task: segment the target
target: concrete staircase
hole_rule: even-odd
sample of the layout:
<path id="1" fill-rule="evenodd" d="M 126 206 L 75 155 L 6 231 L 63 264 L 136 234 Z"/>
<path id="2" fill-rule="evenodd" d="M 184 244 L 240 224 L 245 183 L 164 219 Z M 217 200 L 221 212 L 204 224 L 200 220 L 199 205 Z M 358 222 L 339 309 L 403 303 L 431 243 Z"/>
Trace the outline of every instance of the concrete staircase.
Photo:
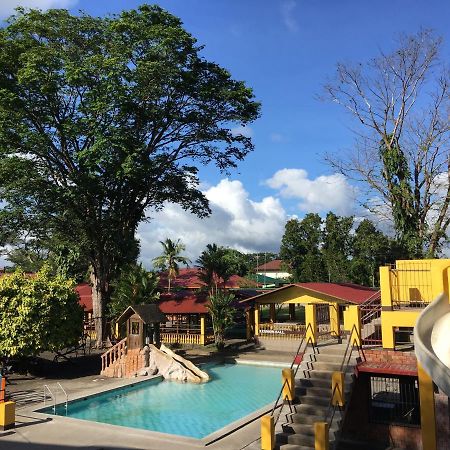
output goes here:
<path id="1" fill-rule="evenodd" d="M 326 421 L 332 392 L 331 387 L 332 372 L 340 371 L 346 348 L 347 342 L 340 344 L 321 345 L 315 348 L 316 353 L 309 347 L 297 372 L 295 383 L 295 390 L 299 403 L 292 406 L 292 413 L 288 405 L 284 405 L 277 425 L 276 448 L 280 450 L 309 450 L 314 449 L 315 440 L 314 433 L 314 423 Z M 345 377 L 344 385 L 346 400 L 348 402 L 351 392 L 353 380 L 352 376 L 354 367 L 356 363 L 357 352 L 353 351 L 352 356 Z M 343 419 L 343 414 L 337 407 L 332 425 L 329 431 L 330 445 L 331 449 L 338 436 Z"/>

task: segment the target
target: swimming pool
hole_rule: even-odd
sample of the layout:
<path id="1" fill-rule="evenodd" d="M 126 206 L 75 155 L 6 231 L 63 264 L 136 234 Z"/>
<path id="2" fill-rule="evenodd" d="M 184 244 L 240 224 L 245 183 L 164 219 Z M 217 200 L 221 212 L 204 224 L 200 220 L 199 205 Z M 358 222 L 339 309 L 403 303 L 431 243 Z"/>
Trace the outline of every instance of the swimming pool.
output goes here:
<path id="1" fill-rule="evenodd" d="M 69 402 L 67 413 L 64 405 L 57 406 L 56 414 L 81 419 L 196 438 L 200 439 L 253 412 L 274 401 L 278 395 L 281 385 L 281 369 L 279 368 L 233 364 L 224 364 L 206 368 L 212 380 L 202 384 L 179 383 L 167 381 L 143 383 Z M 46 408 L 40 412 L 53 413 L 52 408 Z"/>

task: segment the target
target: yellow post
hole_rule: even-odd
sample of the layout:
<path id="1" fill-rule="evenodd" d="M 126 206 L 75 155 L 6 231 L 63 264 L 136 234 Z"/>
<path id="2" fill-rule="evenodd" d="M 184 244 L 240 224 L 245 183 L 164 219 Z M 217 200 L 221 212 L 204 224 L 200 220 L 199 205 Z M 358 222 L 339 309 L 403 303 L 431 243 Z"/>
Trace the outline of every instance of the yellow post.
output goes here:
<path id="1" fill-rule="evenodd" d="M 350 336 L 349 338 L 352 345 L 354 344 L 360 346 L 361 344 L 361 317 L 360 310 L 358 305 L 350 305 L 347 307 L 346 316 L 348 329 L 350 332 Z"/>
<path id="2" fill-rule="evenodd" d="M 329 450 L 329 430 L 327 422 L 314 422 L 315 445 L 315 450 Z"/>
<path id="3" fill-rule="evenodd" d="M 381 300 L 381 304 L 383 309 L 388 309 L 386 308 L 392 309 L 392 298 L 390 278 L 390 268 L 386 266 L 382 266 L 384 267 L 380 267 L 380 278 Z"/>
<path id="4" fill-rule="evenodd" d="M 305 323 L 307 331 L 306 332 L 306 341 L 310 340 L 313 344 L 317 344 L 317 331 L 316 308 L 316 304 L 306 304 L 305 307 Z"/>
<path id="5" fill-rule="evenodd" d="M 330 303 L 329 306 L 330 327 L 331 335 L 334 337 L 339 337 L 340 335 L 340 324 L 339 309 L 339 305 L 336 303 Z"/>
<path id="6" fill-rule="evenodd" d="M 270 309 L 270 318 L 269 316 L 271 323 L 276 322 L 276 315 L 275 304 L 273 303 L 269 305 Z"/>
<path id="7" fill-rule="evenodd" d="M 420 403 L 421 425 L 422 443 L 423 449 L 430 450 L 437 450 L 436 437 L 436 422 L 435 413 L 434 394 L 433 381 L 420 364 L 418 362 L 418 370 L 419 392 Z"/>
<path id="8" fill-rule="evenodd" d="M 260 327 L 260 312 L 259 305 L 256 304 L 255 306 L 254 315 L 254 327 L 255 336 L 257 336 L 259 335 Z"/>
<path id="9" fill-rule="evenodd" d="M 275 446 L 275 435 L 274 420 L 272 416 L 266 415 L 261 417 L 261 450 L 273 450 Z"/>
<path id="10" fill-rule="evenodd" d="M 337 405 L 342 407 L 345 403 L 344 388 L 345 390 L 345 376 L 343 372 L 333 372 L 332 377 L 332 387 L 331 385 L 332 393 L 332 405 L 335 406 Z"/>
<path id="11" fill-rule="evenodd" d="M 205 343 L 205 318 L 204 314 L 201 314 L 200 317 L 200 345 L 204 345 Z"/>
<path id="12" fill-rule="evenodd" d="M 9 402 L 4 402 L 0 403 L 0 431 L 4 431 L 15 427 L 15 402 L 11 401 L 7 401 Z"/>
<path id="13" fill-rule="evenodd" d="M 295 385 L 294 370 L 285 368 L 287 369 L 282 369 L 282 380 L 283 392 L 282 397 L 283 395 L 283 400 L 288 400 L 292 402 L 294 400 L 295 396 Z"/>

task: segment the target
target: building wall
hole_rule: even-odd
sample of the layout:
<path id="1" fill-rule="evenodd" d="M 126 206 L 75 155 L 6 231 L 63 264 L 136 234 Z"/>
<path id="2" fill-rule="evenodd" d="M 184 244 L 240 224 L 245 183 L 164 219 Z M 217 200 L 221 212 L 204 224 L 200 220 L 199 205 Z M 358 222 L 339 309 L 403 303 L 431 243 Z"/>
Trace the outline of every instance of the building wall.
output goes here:
<path id="1" fill-rule="evenodd" d="M 265 272 L 257 272 L 257 274 L 268 277 L 276 279 L 286 279 L 292 276 L 290 275 L 292 274 L 285 272 L 277 272 L 267 271 Z"/>

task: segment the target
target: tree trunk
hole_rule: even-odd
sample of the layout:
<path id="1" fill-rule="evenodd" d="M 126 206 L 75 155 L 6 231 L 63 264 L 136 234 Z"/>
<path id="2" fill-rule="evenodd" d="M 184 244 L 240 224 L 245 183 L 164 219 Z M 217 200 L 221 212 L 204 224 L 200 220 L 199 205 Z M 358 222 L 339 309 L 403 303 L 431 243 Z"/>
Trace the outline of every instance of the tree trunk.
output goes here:
<path id="1" fill-rule="evenodd" d="M 92 289 L 93 315 L 96 337 L 96 347 L 99 348 L 103 347 L 103 343 L 106 338 L 106 325 L 105 308 L 108 295 L 108 289 L 109 283 L 105 274 L 101 269 L 101 267 L 92 267 L 90 277 Z"/>

